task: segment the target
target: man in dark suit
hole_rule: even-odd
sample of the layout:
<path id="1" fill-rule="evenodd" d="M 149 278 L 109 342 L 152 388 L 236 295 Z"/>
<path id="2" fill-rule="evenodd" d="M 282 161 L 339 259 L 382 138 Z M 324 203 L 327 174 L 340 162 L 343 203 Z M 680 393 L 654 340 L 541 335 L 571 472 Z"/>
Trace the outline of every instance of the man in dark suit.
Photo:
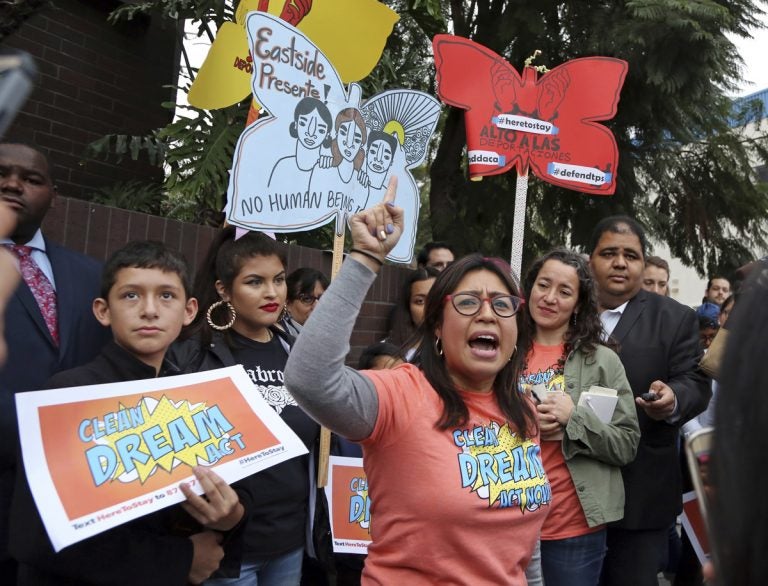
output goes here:
<path id="1" fill-rule="evenodd" d="M 40 389 L 53 374 L 86 363 L 95 357 L 109 338 L 109 330 L 98 323 L 91 310 L 92 301 L 99 295 L 100 264 L 85 256 L 57 245 L 41 235 L 40 226 L 56 197 L 56 189 L 51 180 L 47 159 L 39 152 L 25 145 L 0 143 L 0 199 L 16 213 L 17 225 L 10 239 L 0 239 L 0 243 L 19 259 L 24 278 L 9 301 L 5 314 L 5 334 L 8 350 L 6 363 L 0 370 L 0 584 L 15 585 L 15 562 L 8 557 L 8 517 L 14 481 L 18 443 L 14 396 L 16 392 Z M 38 298 L 27 281 L 31 274 L 37 275 L 49 292 L 48 319 L 44 317 Z M 17 244 L 28 248 L 13 248 Z"/>
<path id="2" fill-rule="evenodd" d="M 597 283 L 599 307 L 606 332 L 619 344 L 619 353 L 635 397 L 641 434 L 636 460 L 622 469 L 626 496 L 624 519 L 608 527 L 608 551 L 604 562 L 602 584 L 612 586 L 657 586 L 657 576 L 666 557 L 668 529 L 682 509 L 678 448 L 679 426 L 706 408 L 710 396 L 709 379 L 697 368 L 701 355 L 696 317 L 694 311 L 667 297 L 647 292 L 642 287 L 646 241 L 642 227 L 630 217 L 616 216 L 601 221 L 594 230 L 590 244 L 590 264 Z"/>

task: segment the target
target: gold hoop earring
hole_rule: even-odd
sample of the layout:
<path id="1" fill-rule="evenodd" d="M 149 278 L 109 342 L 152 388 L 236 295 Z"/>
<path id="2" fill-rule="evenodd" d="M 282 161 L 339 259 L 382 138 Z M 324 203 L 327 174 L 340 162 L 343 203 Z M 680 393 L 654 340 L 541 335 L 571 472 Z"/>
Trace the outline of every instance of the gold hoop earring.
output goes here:
<path id="1" fill-rule="evenodd" d="M 436 352 L 438 356 L 443 356 L 443 350 L 441 342 L 441 338 L 437 337 L 434 344 L 435 352 Z"/>
<path id="2" fill-rule="evenodd" d="M 213 303 L 208 309 L 206 313 L 206 319 L 209 326 L 218 331 L 224 331 L 232 327 L 236 321 L 237 315 L 233 306 L 227 301 L 220 300 L 220 301 Z M 215 324 L 212 318 L 212 313 L 218 306 L 222 306 L 226 307 L 231 316 L 230 321 L 224 325 Z"/>

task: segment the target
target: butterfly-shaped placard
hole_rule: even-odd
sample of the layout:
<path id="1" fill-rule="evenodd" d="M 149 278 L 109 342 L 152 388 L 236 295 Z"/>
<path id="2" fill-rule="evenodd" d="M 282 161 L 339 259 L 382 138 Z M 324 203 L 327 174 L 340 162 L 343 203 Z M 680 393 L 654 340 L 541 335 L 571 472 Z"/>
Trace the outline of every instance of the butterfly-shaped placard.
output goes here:
<path id="1" fill-rule="evenodd" d="M 571 60 L 538 77 L 535 68 L 525 67 L 522 76 L 504 59 L 489 49 L 466 38 L 443 34 L 434 36 L 433 45 L 438 84 L 438 94 L 445 103 L 464 109 L 470 177 L 501 174 L 515 166 L 522 176 L 530 169 L 542 180 L 566 188 L 593 194 L 611 195 L 615 192 L 618 155 L 616 142 L 611 130 L 598 122 L 611 119 L 615 115 L 622 85 L 628 69 L 627 61 L 605 57 L 588 57 Z"/>
<path id="2" fill-rule="evenodd" d="M 417 186 L 409 170 L 422 162 L 440 113 L 440 103 L 428 94 L 407 90 L 392 90 L 379 94 L 361 105 L 361 88 L 354 83 L 346 90 L 331 62 L 302 32 L 268 13 L 250 12 L 246 18 L 246 26 L 253 63 L 252 92 L 269 113 L 246 128 L 236 146 L 228 191 L 227 218 L 230 223 L 245 229 L 280 232 L 304 231 L 335 221 L 337 234 L 342 234 L 348 216 L 381 201 L 391 175 L 398 176 L 397 204 L 405 210 L 404 234 L 387 258 L 395 262 L 410 262 L 413 254 L 420 201 Z"/>

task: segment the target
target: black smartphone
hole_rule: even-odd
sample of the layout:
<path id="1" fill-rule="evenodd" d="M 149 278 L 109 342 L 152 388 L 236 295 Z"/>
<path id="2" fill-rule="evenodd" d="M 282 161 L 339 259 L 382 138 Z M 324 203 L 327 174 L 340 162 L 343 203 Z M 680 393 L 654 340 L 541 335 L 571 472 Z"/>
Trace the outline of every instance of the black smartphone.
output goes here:
<path id="1" fill-rule="evenodd" d="M 651 391 L 641 394 L 641 398 L 646 401 L 648 402 L 652 402 L 657 400 L 660 398 L 659 395 L 652 391 Z"/>

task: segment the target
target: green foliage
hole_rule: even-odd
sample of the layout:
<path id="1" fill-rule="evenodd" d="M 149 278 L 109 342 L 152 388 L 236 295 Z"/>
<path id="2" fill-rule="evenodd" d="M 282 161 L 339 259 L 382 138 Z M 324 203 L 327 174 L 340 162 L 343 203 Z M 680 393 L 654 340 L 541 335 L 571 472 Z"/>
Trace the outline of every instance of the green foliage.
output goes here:
<path id="1" fill-rule="evenodd" d="M 109 134 L 89 144 L 86 150 L 86 155 L 93 158 L 107 159 L 110 155 L 114 155 L 118 163 L 122 161 L 125 156 L 129 155 L 133 160 L 137 160 L 141 151 L 146 151 L 148 161 L 152 165 L 161 166 L 164 162 L 166 146 L 158 137 L 156 132 L 146 136 L 135 136 L 116 134 Z"/>
<path id="2" fill-rule="evenodd" d="M 192 115 L 188 117 L 181 117 L 167 126 L 147 136 L 108 135 L 90 144 L 87 151 L 88 155 L 96 158 L 117 157 L 118 162 L 127 155 L 135 160 L 145 155 L 150 163 L 165 166 L 166 174 L 160 205 L 166 214 L 177 219 L 218 224 L 220 220 L 219 212 L 223 207 L 228 181 L 228 174 L 237 140 L 244 127 L 248 109 L 247 104 L 239 104 L 222 110 L 208 111 L 187 107 Z M 126 198 L 119 207 L 125 207 L 130 200 Z M 139 209 L 138 204 L 131 209 Z"/>
<path id="3" fill-rule="evenodd" d="M 228 182 L 228 171 L 231 165 L 236 143 L 244 127 L 248 108 L 247 104 L 239 104 L 228 108 L 210 111 L 189 107 L 194 116 L 180 118 L 158 132 L 158 138 L 167 143 L 166 161 L 169 171 L 166 178 L 166 187 L 170 193 L 182 191 L 185 198 L 206 209 L 222 210 Z"/>
<path id="4" fill-rule="evenodd" d="M 131 20 L 141 15 L 158 15 L 164 18 L 181 21 L 188 19 L 199 22 L 201 26 L 213 23 L 217 26 L 227 20 L 234 20 L 235 3 L 231 1 L 219 0 L 153 0 L 141 2 L 132 2 L 118 8 L 110 14 L 109 21 L 114 24 L 122 20 Z"/>
<path id="5" fill-rule="evenodd" d="M 163 195 L 161 186 L 151 183 L 147 183 L 136 180 L 119 182 L 112 185 L 103 187 L 91 195 L 91 200 L 96 203 L 123 209 L 128 209 L 154 215 L 158 215 L 164 211 L 162 205 Z"/>

